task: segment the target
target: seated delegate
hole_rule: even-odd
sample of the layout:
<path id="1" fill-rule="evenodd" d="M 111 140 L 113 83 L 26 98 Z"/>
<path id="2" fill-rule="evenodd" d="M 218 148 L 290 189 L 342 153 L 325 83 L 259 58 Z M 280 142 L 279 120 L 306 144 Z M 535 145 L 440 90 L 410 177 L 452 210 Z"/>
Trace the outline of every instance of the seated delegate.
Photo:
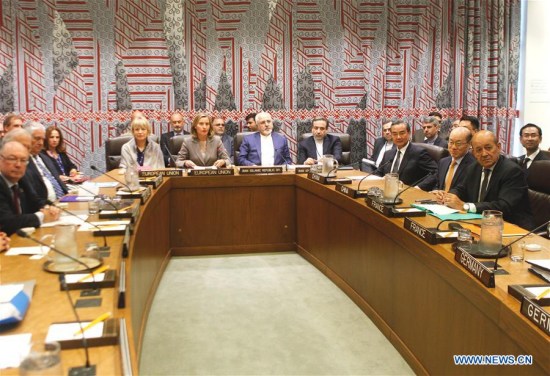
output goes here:
<path id="1" fill-rule="evenodd" d="M 71 177 L 75 177 L 78 173 L 76 165 L 71 160 L 67 154 L 63 135 L 60 129 L 56 126 L 51 126 L 46 129 L 45 147 L 42 155 L 49 158 L 54 162 L 53 165 L 57 168 L 59 176 L 62 181 L 68 181 Z"/>
<path id="2" fill-rule="evenodd" d="M 226 150 L 220 137 L 215 135 L 210 117 L 206 114 L 198 114 L 193 120 L 191 128 L 191 136 L 185 136 L 180 150 L 177 157 L 176 166 L 183 168 L 193 168 L 197 166 L 230 167 L 231 163 L 230 158 Z"/>
<path id="3" fill-rule="evenodd" d="M 40 227 L 42 223 L 47 222 L 54 221 L 59 218 L 59 209 L 55 207 L 46 205 L 46 201 L 39 198 L 33 189 L 31 183 L 25 176 L 26 169 L 30 158 L 29 150 L 22 144 L 16 141 L 10 141 L 2 144 L 0 148 L 0 229 L 9 235 L 24 227 Z"/>
<path id="4" fill-rule="evenodd" d="M 161 169 L 165 167 L 163 155 L 159 145 L 149 137 L 151 134 L 151 127 L 147 119 L 140 117 L 138 117 L 131 122 L 131 131 L 133 138 L 122 146 L 120 168 L 127 168 L 133 165 L 137 165 L 139 169 L 143 168 L 148 169 Z"/>

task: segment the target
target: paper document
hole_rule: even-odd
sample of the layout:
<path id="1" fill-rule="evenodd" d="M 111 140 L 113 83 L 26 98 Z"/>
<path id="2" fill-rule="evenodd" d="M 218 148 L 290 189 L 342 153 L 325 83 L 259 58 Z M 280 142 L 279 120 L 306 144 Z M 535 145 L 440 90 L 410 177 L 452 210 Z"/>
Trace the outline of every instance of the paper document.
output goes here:
<path id="1" fill-rule="evenodd" d="M 48 253 L 49 249 L 49 247 L 36 246 L 30 246 L 28 247 L 18 247 L 10 248 L 5 254 L 6 256 L 27 255 L 43 255 Z M 44 252 L 42 252 L 42 249 L 44 249 Z"/>
<path id="2" fill-rule="evenodd" d="M 30 333 L 24 333 L 22 334 L 8 335 L 0 336 L 0 369 L 13 368 L 18 367 L 22 359 L 29 353 L 31 344 L 32 334 Z"/>
<path id="3" fill-rule="evenodd" d="M 106 221 L 96 222 L 84 223 L 79 227 L 78 231 L 97 231 L 95 230 L 110 231 L 125 230 L 125 228 L 130 222 L 129 218 L 128 220 Z"/>
<path id="4" fill-rule="evenodd" d="M 459 212 L 459 210 L 453 209 L 443 205 L 437 204 L 415 204 L 413 205 L 417 207 L 438 215 L 446 215 L 455 213 Z"/>
<path id="5" fill-rule="evenodd" d="M 97 182 L 93 183 L 89 183 L 92 184 L 99 188 L 113 188 L 115 187 L 120 183 L 116 182 Z"/>
<path id="6" fill-rule="evenodd" d="M 547 270 L 550 271 L 550 259 L 540 259 L 538 260 L 532 259 L 528 260 L 524 260 L 530 264 L 534 265 Z"/>
<path id="7" fill-rule="evenodd" d="M 78 215 L 74 216 L 68 215 L 62 215 L 59 219 L 58 221 L 44 223 L 41 227 L 45 228 L 48 227 L 52 227 L 60 225 L 79 225 L 84 224 L 88 217 L 88 215 Z"/>
<path id="8" fill-rule="evenodd" d="M 74 334 L 82 328 L 76 321 L 75 323 L 67 323 L 51 324 L 49 328 L 47 336 L 45 342 L 60 341 L 78 339 L 82 338 L 82 334 Z M 86 330 L 85 330 L 84 334 L 86 338 L 97 338 L 102 337 L 104 324 L 105 323 L 101 322 Z M 81 324 L 83 328 L 92 321 L 82 321 Z"/>
<path id="9" fill-rule="evenodd" d="M 65 279 L 68 284 L 77 283 L 100 282 L 102 282 L 105 278 L 105 273 L 102 273 L 94 274 L 94 277 L 91 276 L 90 273 L 79 273 L 75 274 L 66 274 Z"/>

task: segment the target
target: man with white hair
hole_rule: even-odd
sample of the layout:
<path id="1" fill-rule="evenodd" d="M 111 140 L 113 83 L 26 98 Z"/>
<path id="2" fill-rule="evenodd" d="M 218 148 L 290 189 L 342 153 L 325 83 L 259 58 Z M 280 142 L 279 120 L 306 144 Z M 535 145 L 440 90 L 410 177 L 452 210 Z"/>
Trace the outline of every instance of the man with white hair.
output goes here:
<path id="1" fill-rule="evenodd" d="M 44 153 L 45 128 L 41 123 L 35 122 L 28 122 L 23 126 L 31 135 L 31 150 L 30 148 L 31 157 L 27 169 L 26 175 L 33 185 L 34 189 L 40 198 L 44 200 L 54 201 L 63 196 L 68 192 L 68 188 L 61 180 L 56 172 L 56 168 L 52 164 L 51 158 L 41 158 L 41 153 Z"/>
<path id="2" fill-rule="evenodd" d="M 258 132 L 245 136 L 239 150 L 238 164 L 242 166 L 270 166 L 291 164 L 290 153 L 287 139 L 282 135 L 277 133 L 273 133 L 273 121 L 271 115 L 265 112 L 261 112 L 256 115 L 256 124 L 258 128 Z"/>

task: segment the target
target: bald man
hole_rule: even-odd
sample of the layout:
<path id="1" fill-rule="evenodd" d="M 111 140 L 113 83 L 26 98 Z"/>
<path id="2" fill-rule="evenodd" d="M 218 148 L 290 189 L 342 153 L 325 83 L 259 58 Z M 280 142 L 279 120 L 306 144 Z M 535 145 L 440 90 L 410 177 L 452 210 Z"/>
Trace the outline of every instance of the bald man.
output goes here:
<path id="1" fill-rule="evenodd" d="M 183 116 L 179 113 L 175 113 L 170 117 L 169 124 L 171 130 L 161 135 L 160 144 L 161 148 L 164 158 L 165 166 L 169 168 L 171 159 L 169 144 L 170 139 L 176 136 L 190 134 L 183 129 L 184 124 L 184 120 Z"/>
<path id="2" fill-rule="evenodd" d="M 476 133 L 472 140 L 472 152 L 477 161 L 468 167 L 465 178 L 462 183 L 445 194 L 443 201 L 449 207 L 474 213 L 481 213 L 485 210 L 497 210 L 502 212 L 504 220 L 529 230 L 533 228 L 533 220 L 528 198 L 528 189 L 524 172 L 517 164 L 501 155 L 501 145 L 494 134 L 489 131 L 484 130 Z"/>

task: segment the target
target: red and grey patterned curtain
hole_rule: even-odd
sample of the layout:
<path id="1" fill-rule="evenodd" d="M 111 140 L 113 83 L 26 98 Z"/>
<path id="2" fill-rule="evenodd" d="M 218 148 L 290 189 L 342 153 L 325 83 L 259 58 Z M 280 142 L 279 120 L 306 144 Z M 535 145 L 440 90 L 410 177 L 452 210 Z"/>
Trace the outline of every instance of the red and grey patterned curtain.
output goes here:
<path id="1" fill-rule="evenodd" d="M 507 151 L 516 107 L 520 37 L 520 0 L 389 0 L 385 1 L 327 0 L 271 0 L 267 1 L 189 0 L 90 0 L 78 2 L 64 2 L 29 0 L 3 0 L 0 9 L 0 113 L 19 111 L 27 118 L 58 125 L 64 130 L 70 153 L 87 170 L 88 164 L 102 164 L 104 139 L 117 135 L 126 124 L 131 109 L 144 110 L 152 122 L 156 134 L 167 130 L 167 119 L 174 110 L 183 111 L 188 121 L 201 109 L 220 114 L 229 121 L 229 133 L 241 130 L 246 113 L 263 109 L 273 112 L 279 131 L 287 135 L 294 152 L 299 134 L 309 130 L 309 119 L 323 114 L 331 120 L 331 131 L 352 134 L 352 160 L 357 161 L 369 153 L 375 138 L 379 136 L 381 117 L 402 117 L 418 128 L 423 115 L 436 108 L 452 119 L 467 114 L 480 116 L 483 127 L 495 131 Z"/>

